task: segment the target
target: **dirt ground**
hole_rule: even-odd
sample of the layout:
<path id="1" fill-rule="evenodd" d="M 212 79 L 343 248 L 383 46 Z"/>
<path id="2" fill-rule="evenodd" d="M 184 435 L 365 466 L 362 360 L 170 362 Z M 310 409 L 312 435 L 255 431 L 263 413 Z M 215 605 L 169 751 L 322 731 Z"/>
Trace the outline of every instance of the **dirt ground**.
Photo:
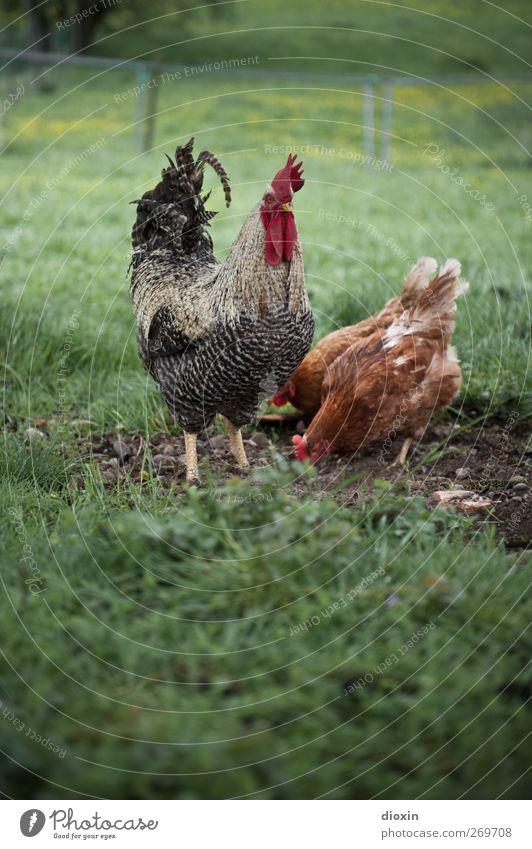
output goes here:
<path id="1" fill-rule="evenodd" d="M 411 447 L 406 465 L 402 467 L 391 466 L 400 446 L 399 442 L 386 451 L 376 451 L 362 455 L 336 457 L 328 456 L 320 462 L 318 475 L 310 484 L 315 499 L 331 493 L 339 503 L 348 506 L 371 494 L 374 479 L 394 481 L 411 495 L 423 495 L 429 505 L 436 506 L 441 499 L 454 502 L 449 509 L 460 509 L 473 514 L 480 520 L 494 523 L 509 548 L 524 549 L 530 545 L 532 537 L 532 452 L 527 425 L 515 425 L 511 428 L 498 425 L 461 428 L 448 422 L 431 425 L 420 443 Z M 106 485 L 112 489 L 120 478 L 141 482 L 148 474 L 146 463 L 146 445 L 140 433 L 115 432 L 99 436 L 79 437 L 82 454 L 99 468 Z M 152 435 L 149 441 L 152 466 L 162 487 L 173 487 L 177 497 L 185 490 L 183 438 L 160 432 Z M 302 422 L 290 421 L 272 428 L 270 423 L 263 422 L 259 431 L 245 435 L 246 451 L 252 467 L 270 465 L 275 452 L 292 457 L 291 435 L 302 428 Z M 200 469 L 209 467 L 215 482 L 246 473 L 235 468 L 229 449 L 227 436 L 213 429 L 198 438 Z M 293 484 L 294 494 L 301 494 L 309 489 L 307 482 L 302 479 Z M 76 477 L 70 482 L 74 486 L 82 485 L 82 480 Z"/>

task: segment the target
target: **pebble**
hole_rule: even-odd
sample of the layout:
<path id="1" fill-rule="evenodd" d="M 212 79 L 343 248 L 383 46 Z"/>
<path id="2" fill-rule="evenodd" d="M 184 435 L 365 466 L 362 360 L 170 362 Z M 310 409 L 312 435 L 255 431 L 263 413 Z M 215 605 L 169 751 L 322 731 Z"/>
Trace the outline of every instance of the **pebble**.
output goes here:
<path id="1" fill-rule="evenodd" d="M 71 492 L 84 489 L 84 481 L 82 475 L 73 475 L 70 479 L 67 485 L 67 489 Z"/>
<path id="2" fill-rule="evenodd" d="M 526 492 L 528 491 L 528 487 L 526 483 L 518 483 L 513 486 L 513 491 L 516 492 Z"/>
<path id="3" fill-rule="evenodd" d="M 268 447 L 269 441 L 267 437 L 264 433 L 260 432 L 256 432 L 252 434 L 249 440 L 251 444 L 260 449 L 264 449 Z"/>
<path id="4" fill-rule="evenodd" d="M 509 483 L 513 485 L 518 484 L 526 484 L 527 480 L 526 476 L 520 475 L 514 475 L 509 479 Z"/>
<path id="5" fill-rule="evenodd" d="M 436 504 L 437 506 L 446 508 L 451 507 L 455 507 L 467 513 L 473 513 L 487 508 L 492 504 L 491 500 L 472 491 L 458 490 L 449 490 L 437 491 L 432 493 L 429 500 Z"/>
<path id="6" fill-rule="evenodd" d="M 227 438 L 221 434 L 214 437 L 210 440 L 210 447 L 216 451 L 220 450 L 221 451 L 225 449 L 226 447 Z"/>
<path id="7" fill-rule="evenodd" d="M 467 467 L 461 467 L 456 470 L 455 474 L 455 478 L 459 480 L 467 478 L 471 476 L 471 469 Z"/>
<path id="8" fill-rule="evenodd" d="M 34 427 L 29 427 L 25 431 L 24 430 L 25 434 L 30 440 L 35 439 L 39 440 L 45 438 L 45 434 L 40 430 Z"/>
<path id="9" fill-rule="evenodd" d="M 175 446 L 171 444 L 166 444 L 162 450 L 162 454 L 166 456 L 172 456 L 176 454 L 177 450 L 176 446 Z"/>
<path id="10" fill-rule="evenodd" d="M 175 459 L 166 455 L 158 454 L 152 457 L 152 463 L 155 470 L 160 471 L 163 469 L 172 469 L 175 463 Z"/>
<path id="11" fill-rule="evenodd" d="M 123 440 L 119 439 L 112 442 L 112 447 L 115 454 L 121 463 L 125 463 L 129 459 L 130 455 L 129 448 Z"/>

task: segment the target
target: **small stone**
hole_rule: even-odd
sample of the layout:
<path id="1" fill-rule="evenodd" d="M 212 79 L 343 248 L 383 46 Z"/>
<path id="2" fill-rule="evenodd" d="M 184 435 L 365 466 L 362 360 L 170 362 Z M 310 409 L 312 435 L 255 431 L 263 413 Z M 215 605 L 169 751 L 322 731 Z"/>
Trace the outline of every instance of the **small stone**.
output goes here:
<path id="1" fill-rule="evenodd" d="M 471 476 L 471 469 L 467 467 L 461 467 L 456 470 L 455 474 L 455 478 L 459 480 L 461 480 L 467 478 Z"/>
<path id="2" fill-rule="evenodd" d="M 513 490 L 514 492 L 523 493 L 528 491 L 528 487 L 526 483 L 518 483 L 513 486 Z"/>
<path id="3" fill-rule="evenodd" d="M 513 502 L 519 503 L 523 501 L 523 498 L 520 496 L 512 496 L 510 500 Z"/>
<path id="4" fill-rule="evenodd" d="M 182 454 L 178 456 L 178 462 L 183 465 L 186 466 L 187 457 L 186 454 Z"/>
<path id="5" fill-rule="evenodd" d="M 115 482 L 117 478 L 117 470 L 110 468 L 102 470 L 102 478 L 106 481 L 111 482 Z"/>
<path id="6" fill-rule="evenodd" d="M 34 427 L 28 427 L 24 432 L 27 437 L 31 440 L 38 440 L 46 438 L 44 433 L 40 430 Z"/>
<path id="7" fill-rule="evenodd" d="M 130 456 L 130 452 L 128 447 L 124 441 L 120 439 L 113 441 L 112 446 L 113 450 L 120 463 L 126 463 Z"/>
<path id="8" fill-rule="evenodd" d="M 90 453 L 89 451 L 89 456 L 94 462 L 99 463 L 106 461 L 106 458 L 108 456 L 103 453 L 96 453 L 94 452 Z"/>
<path id="9" fill-rule="evenodd" d="M 264 449 L 268 447 L 269 441 L 267 437 L 264 433 L 260 432 L 256 432 L 252 434 L 249 440 L 250 444 L 251 444 L 260 449 Z"/>
<path id="10" fill-rule="evenodd" d="M 448 435 L 450 431 L 449 425 L 435 425 L 432 430 L 436 436 L 440 438 Z"/>
<path id="11" fill-rule="evenodd" d="M 160 471 L 164 469 L 168 469 L 171 470 L 176 462 L 174 458 L 162 454 L 158 454 L 152 457 L 152 462 L 153 466 L 156 471 Z"/>
<path id="12" fill-rule="evenodd" d="M 516 474 L 509 479 L 509 483 L 512 485 L 518 484 L 522 484 L 527 482 L 527 478 L 525 476 Z"/>
<path id="13" fill-rule="evenodd" d="M 224 435 L 220 435 L 214 436 L 210 441 L 210 445 L 213 450 L 218 451 L 223 451 L 226 447 L 227 439 Z"/>
<path id="14" fill-rule="evenodd" d="M 80 475 L 73 475 L 70 479 L 67 485 L 67 488 L 69 492 L 79 491 L 84 489 L 84 478 Z"/>
<path id="15" fill-rule="evenodd" d="M 163 448 L 162 453 L 166 456 L 172 456 L 176 454 L 177 452 L 176 446 L 172 444 L 168 444 Z"/>
<path id="16" fill-rule="evenodd" d="M 479 495 L 472 491 L 455 489 L 455 490 L 434 491 L 428 500 L 436 504 L 436 506 L 445 508 L 454 507 L 467 513 L 471 513 L 486 509 L 491 506 L 492 502 L 489 498 Z"/>

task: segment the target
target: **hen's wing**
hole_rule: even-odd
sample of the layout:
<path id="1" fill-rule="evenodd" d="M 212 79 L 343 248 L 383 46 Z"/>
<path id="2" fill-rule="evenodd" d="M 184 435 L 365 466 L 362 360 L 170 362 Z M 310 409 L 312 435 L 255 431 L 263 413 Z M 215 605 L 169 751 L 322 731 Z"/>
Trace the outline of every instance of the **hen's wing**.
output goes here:
<path id="1" fill-rule="evenodd" d="M 429 257 L 421 257 L 411 269 L 405 278 L 400 296 L 393 298 L 377 313 L 353 325 L 342 328 L 332 332 L 319 341 L 315 347 L 305 358 L 290 380 L 296 386 L 296 395 L 293 402 L 296 407 L 306 413 L 313 413 L 318 410 L 326 391 L 323 383 L 332 364 L 352 346 L 360 340 L 365 340 L 379 331 L 382 335 L 392 323 L 400 317 L 405 310 L 412 305 L 427 286 L 431 277 L 435 273 L 437 266 L 436 260 Z"/>

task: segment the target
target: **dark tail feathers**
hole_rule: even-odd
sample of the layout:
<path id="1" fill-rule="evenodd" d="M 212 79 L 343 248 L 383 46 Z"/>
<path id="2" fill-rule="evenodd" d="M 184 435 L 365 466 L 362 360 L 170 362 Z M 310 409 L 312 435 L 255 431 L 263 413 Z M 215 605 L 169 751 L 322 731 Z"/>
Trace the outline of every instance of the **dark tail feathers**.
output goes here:
<path id="1" fill-rule="evenodd" d="M 193 137 L 185 145 L 176 147 L 175 164 L 168 156 L 169 166 L 162 171 L 161 180 L 154 189 L 145 193 L 137 202 L 137 215 L 132 234 L 133 250 L 133 267 L 137 264 L 135 260 L 146 250 L 160 249 L 171 245 L 178 255 L 186 256 L 203 245 L 206 250 L 212 250 L 212 243 L 204 229 L 217 212 L 204 209 L 210 193 L 202 194 L 205 165 L 210 165 L 219 177 L 223 187 L 227 208 L 231 202 L 231 194 L 228 176 L 220 161 L 210 151 L 202 150 L 195 161 L 193 155 Z"/>

